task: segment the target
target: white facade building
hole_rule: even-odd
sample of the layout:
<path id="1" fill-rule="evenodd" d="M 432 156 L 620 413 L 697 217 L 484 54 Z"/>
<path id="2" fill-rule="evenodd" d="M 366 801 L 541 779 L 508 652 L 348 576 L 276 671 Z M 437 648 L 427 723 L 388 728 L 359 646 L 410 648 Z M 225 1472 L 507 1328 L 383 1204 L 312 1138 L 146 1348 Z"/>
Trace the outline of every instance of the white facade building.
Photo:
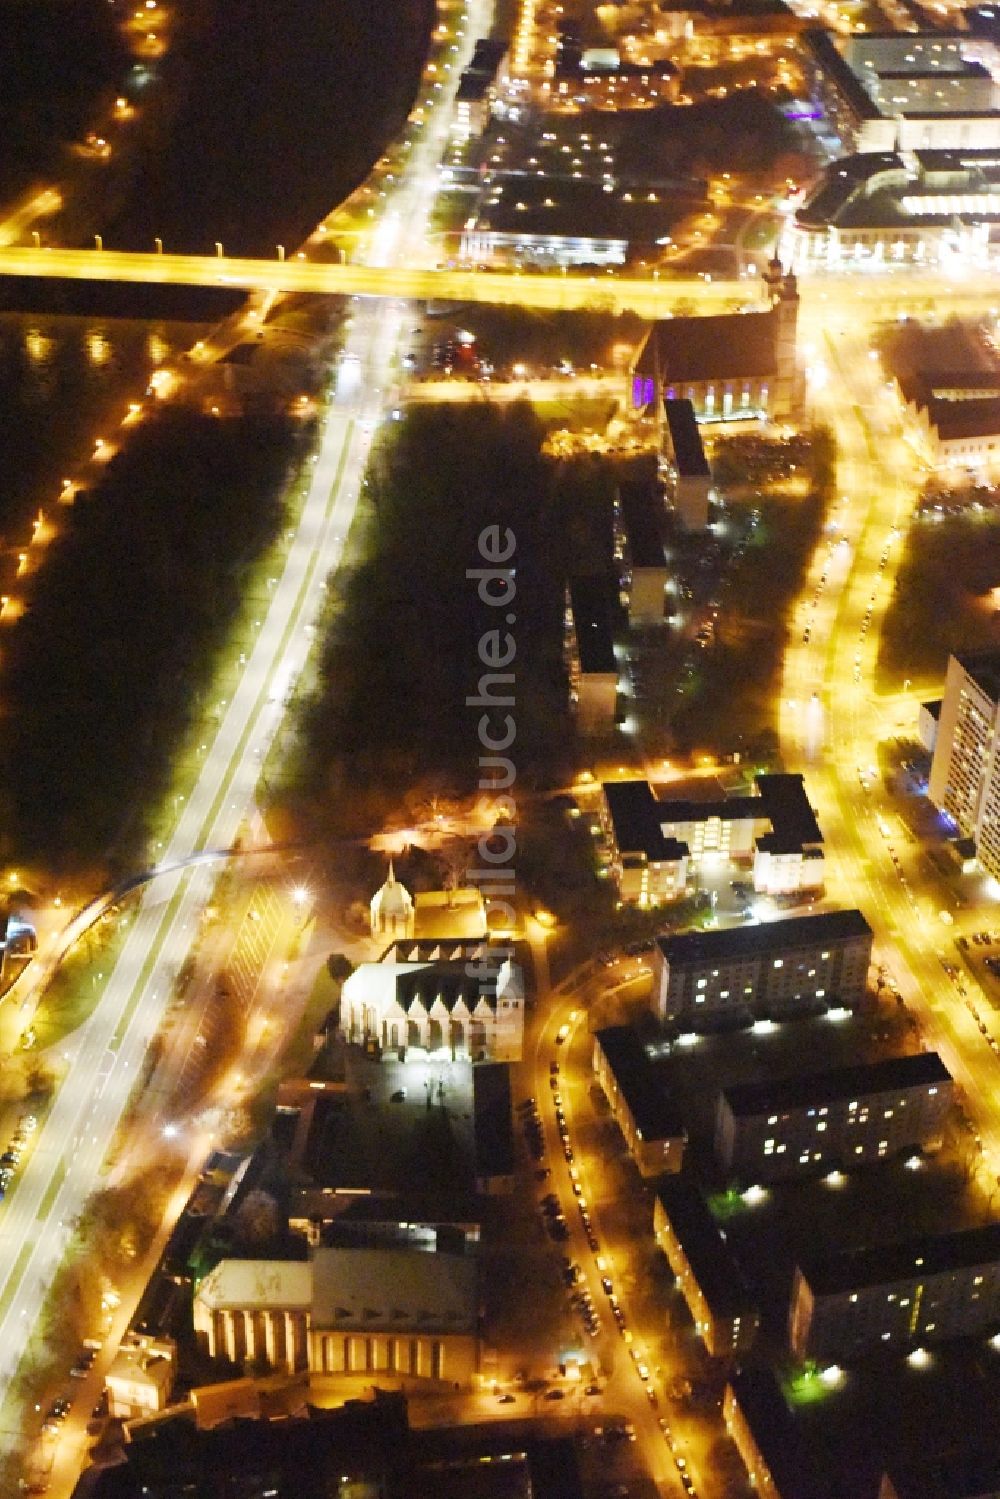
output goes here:
<path id="1" fill-rule="evenodd" d="M 952 820 L 959 833 L 974 840 L 980 864 L 986 873 L 1000 880 L 1000 653 L 992 652 L 949 657 L 933 758 L 928 783 L 929 800 Z"/>
<path id="2" fill-rule="evenodd" d="M 379 1049 L 401 1052 L 417 1048 L 429 1054 L 441 1053 L 478 1060 L 519 1061 L 523 1044 L 524 994 L 521 969 L 510 960 L 509 949 L 482 942 L 413 942 L 394 943 L 380 962 L 360 964 L 342 986 L 340 1027 L 347 1040 Z"/>

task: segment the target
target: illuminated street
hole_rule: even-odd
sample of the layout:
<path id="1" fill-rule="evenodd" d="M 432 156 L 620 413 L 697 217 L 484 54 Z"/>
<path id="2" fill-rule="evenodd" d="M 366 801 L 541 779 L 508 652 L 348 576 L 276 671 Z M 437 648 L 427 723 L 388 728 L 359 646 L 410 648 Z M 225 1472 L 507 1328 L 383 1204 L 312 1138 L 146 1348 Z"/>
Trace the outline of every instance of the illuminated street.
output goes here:
<path id="1" fill-rule="evenodd" d="M 879 826 L 887 804 L 880 790 L 878 742 L 900 732 L 915 737 L 917 695 L 881 699 L 873 686 L 880 626 L 890 600 L 906 531 L 924 475 L 904 434 L 897 407 L 869 353 L 867 329 L 838 323 L 808 323 L 804 334 L 823 370 L 815 395 L 817 416 L 830 422 L 838 443 L 838 462 L 833 516 L 839 529 L 823 537 L 797 611 L 786 656 L 781 706 L 782 737 L 789 766 L 804 769 L 825 832 L 829 872 L 827 892 L 839 905 L 859 905 L 875 929 L 879 956 L 896 979 L 908 1006 L 919 1016 L 928 1046 L 938 1049 L 965 1090 L 968 1110 L 979 1126 L 991 1170 L 1000 1173 L 1000 1105 L 997 1087 L 997 1059 L 944 978 L 941 964 L 950 955 L 951 941 L 924 875 L 896 867 Z"/>
<path id="2" fill-rule="evenodd" d="M 0 287 L 16 297 L 137 298 L 136 287 L 225 290 L 230 297 L 159 294 L 165 306 L 240 306 L 173 363 L 167 343 L 142 366 L 144 391 L 51 494 L 0 613 L 14 634 L 47 570 L 129 443 L 178 413 L 238 442 L 235 517 L 248 528 L 252 456 L 234 417 L 281 429 L 273 528 L 233 574 L 233 613 L 176 585 L 164 543 L 169 602 L 237 626 L 211 640 L 213 696 L 175 669 L 191 724 L 211 724 L 189 756 L 162 736 L 170 771 L 167 831 L 142 831 L 141 875 L 113 845 L 80 876 L 82 910 L 53 897 L 63 869 L 10 854 L 6 963 L 40 945 L 4 994 L 0 1046 L 26 1073 L 55 1064 L 50 1104 L 17 1128 L 0 1174 L 0 1454 L 24 1461 L 21 1489 L 66 1499 L 101 1446 L 140 1492 L 208 1491 L 206 1452 L 255 1417 L 267 1445 L 336 1412 L 362 1452 L 367 1418 L 422 1430 L 446 1494 L 462 1493 L 449 1429 L 520 1420 L 572 1465 L 586 1499 L 925 1499 L 893 1477 L 879 1432 L 864 1494 L 806 1483 L 732 1402 L 743 1375 L 836 1390 L 868 1369 L 932 1363 L 914 1334 L 930 1274 L 920 1253 L 906 1345 L 838 1288 L 845 1351 L 808 1342 L 809 1254 L 857 1253 L 868 1228 L 898 1214 L 889 1168 L 939 1191 L 926 1214 L 898 1212 L 901 1239 L 984 1232 L 1000 1182 L 1000 1026 L 986 989 L 960 970 L 965 929 L 992 923 L 935 876 L 893 793 L 886 750 L 914 742 L 923 692 L 878 689 L 880 637 L 930 467 L 929 405 L 996 403 L 1000 453 L 1000 273 L 914 248 L 946 189 L 899 187 L 900 250 L 780 263 L 822 155 L 879 161 L 870 178 L 908 171 L 907 110 L 877 109 L 860 79 L 895 88 L 900 70 L 846 54 L 933 29 L 901 0 L 876 0 L 861 22 L 846 0 L 792 0 L 793 41 L 778 13 L 574 14 L 531 0 L 498 17 L 490 0 L 441 0 L 414 63 L 413 89 L 326 216 L 299 249 L 227 233 L 222 212 L 184 240 L 217 254 L 170 253 L 171 233 L 151 216 L 130 239 L 108 218 L 72 220 L 47 172 L 0 215 Z M 131 1189 L 164 1156 L 182 1176 L 139 1252 L 126 1235 L 112 1295 L 71 1318 L 103 1324 L 83 1372 L 42 1347 L 44 1304 L 89 1199 L 102 1187 Z M 967 384 L 943 363 L 907 410 L 874 345 L 891 320 L 942 326 L 960 316 L 982 323 Z M 807 1057 L 818 1048 L 840 1069 L 849 1124 L 868 1128 L 871 1069 L 917 1063 L 935 1124 L 889 1147 L 918 1110 L 893 1095 L 852 1155 L 808 1090 L 835 1086 Z M 803 1205 L 865 1164 L 891 1191 L 834 1246 Z M 78 980 L 91 1009 L 51 1047 L 42 1030 L 46 992 L 89 948 L 111 945 L 105 972 Z M 66 154 L 108 187 L 138 105 L 130 95 Z M 125 19 L 136 95 L 153 86 L 170 19 L 150 0 Z M 962 141 L 1000 111 L 973 108 L 1000 79 L 1000 27 L 995 75 L 948 43 Z M 515 1450 L 469 1456 L 476 1494 L 563 1497 L 559 1478 L 513 1481 Z M 1000 1339 L 978 1290 L 935 1338 L 974 1343 L 979 1377 Z M 385 1488 L 353 1455 L 308 1476 L 340 1499 Z M 802 1100 L 744 1109 L 762 1128 L 741 1156 L 732 1093 L 784 1087 Z M 257 1499 L 295 1492 L 263 1459 L 215 1485 Z M 171 1473 L 172 1401 L 186 1402 L 192 1478 Z M 195 510 L 215 527 L 204 550 L 221 558 L 222 481 L 197 488 Z M 161 1280 L 181 1289 L 183 1325 L 139 1306 Z M 17 1377 L 37 1354 L 54 1418 Z M 958 170 L 928 124 L 928 178 Z M 980 591 L 982 619 L 1000 624 L 1000 580 Z M 463 303 L 579 318 L 465 315 Z M 788 1145 L 782 1131 L 796 1109 L 816 1136 Z M 912 101 L 941 77 L 911 60 Z M 787 1022 L 801 1053 L 757 1041 Z M 172 1344 L 157 1356 L 125 1341 L 137 1332 Z M 45 912 L 21 923 L 35 873 Z M 463 733 L 478 726 L 478 781 Z M 950 215 L 976 197 L 963 176 Z M 107 614 L 124 638 L 119 588 Z"/>
<path id="3" fill-rule="evenodd" d="M 68 1227 L 100 1180 L 100 1168 L 148 1046 L 162 1019 L 173 981 L 196 937 L 199 916 L 217 878 L 210 865 L 195 863 L 157 879 L 144 895 L 93 1014 L 67 1044 L 68 1074 L 39 1130 L 28 1163 L 4 1206 L 0 1236 L 0 1389 L 7 1389 L 68 1239 Z M 373 432 L 382 415 L 392 361 L 405 318 L 404 305 L 382 301 L 357 307 L 344 353 L 362 363 L 366 378 L 339 393 L 326 418 L 299 524 L 241 679 L 161 858 L 167 868 L 179 864 L 196 851 L 231 847 L 252 806 L 262 758 L 280 722 L 286 693 L 301 669 L 310 645 L 307 629 L 322 608 L 326 576 L 336 567 L 354 511 Z M 447 106 L 443 103 L 437 123 L 426 132 L 370 244 L 374 265 L 390 265 L 401 252 L 402 232 L 423 221 L 436 188 L 436 164 L 447 130 Z M 21 1006 L 31 1005 L 34 986 L 45 976 L 31 969 L 18 997 Z M 60 953 L 88 922 L 84 914 L 64 933 Z"/>

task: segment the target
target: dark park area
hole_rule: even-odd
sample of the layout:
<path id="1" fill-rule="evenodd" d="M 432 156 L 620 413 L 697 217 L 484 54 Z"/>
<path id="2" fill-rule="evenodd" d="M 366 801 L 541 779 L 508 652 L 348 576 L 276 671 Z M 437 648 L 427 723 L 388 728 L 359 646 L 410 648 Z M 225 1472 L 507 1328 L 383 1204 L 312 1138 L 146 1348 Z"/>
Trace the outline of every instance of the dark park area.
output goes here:
<path id="1" fill-rule="evenodd" d="M 4 857 L 43 859 L 56 871 L 123 861 L 140 850 L 148 816 L 162 794 L 185 729 L 201 715 L 217 649 L 236 616 L 254 564 L 281 527 L 285 483 L 310 429 L 278 416 L 218 420 L 176 408 L 154 417 L 138 430 L 92 491 L 80 493 L 45 564 L 44 585 L 9 634 L 0 670 L 0 691 L 5 707 L 0 730 Z"/>

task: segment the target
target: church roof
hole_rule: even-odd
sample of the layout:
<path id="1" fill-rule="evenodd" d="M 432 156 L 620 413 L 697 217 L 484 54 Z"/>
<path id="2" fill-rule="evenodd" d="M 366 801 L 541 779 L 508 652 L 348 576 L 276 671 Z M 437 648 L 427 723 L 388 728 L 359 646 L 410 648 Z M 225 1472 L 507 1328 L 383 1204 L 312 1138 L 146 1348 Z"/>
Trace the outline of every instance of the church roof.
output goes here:
<path id="1" fill-rule="evenodd" d="M 777 371 L 777 314 L 771 310 L 763 312 L 733 313 L 699 316 L 684 316 L 658 321 L 653 327 L 635 367 L 640 374 L 653 375 L 657 373 L 666 386 L 736 378 L 769 378 Z"/>
<path id="2" fill-rule="evenodd" d="M 428 1011 L 435 1002 L 441 1002 L 449 1012 L 462 1000 L 470 1012 L 483 1000 L 492 1007 L 496 1006 L 498 972 L 495 968 L 481 975 L 474 971 L 470 973 L 470 965 L 463 960 L 452 962 L 437 962 L 423 966 L 407 968 L 399 972 L 396 979 L 396 998 L 402 1009 L 407 1010 L 414 1001 L 419 1001 Z"/>
<path id="3" fill-rule="evenodd" d="M 312 1290 L 311 1265 L 303 1261 L 257 1260 L 224 1259 L 217 1264 L 201 1282 L 197 1292 L 197 1299 L 213 1311 L 229 1308 L 302 1310 L 309 1306 Z"/>
<path id="4" fill-rule="evenodd" d="M 471 1257 L 412 1249 L 322 1248 L 315 1251 L 313 1266 L 312 1325 L 320 1329 L 342 1328 L 420 1333 L 474 1333 L 478 1308 L 476 1265 Z"/>

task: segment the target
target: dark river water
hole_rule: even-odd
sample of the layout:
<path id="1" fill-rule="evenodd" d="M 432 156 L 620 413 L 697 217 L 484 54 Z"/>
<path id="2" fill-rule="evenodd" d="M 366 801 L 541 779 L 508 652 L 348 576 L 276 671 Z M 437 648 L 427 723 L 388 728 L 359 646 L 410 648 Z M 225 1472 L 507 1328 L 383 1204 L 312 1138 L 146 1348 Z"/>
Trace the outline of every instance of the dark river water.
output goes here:
<path id="1" fill-rule="evenodd" d="M 21 542 L 33 511 L 54 501 L 63 477 L 72 477 L 79 461 L 89 455 L 96 436 L 112 437 L 130 401 L 141 397 L 153 370 L 192 344 L 200 336 L 198 324 L 130 321 L 109 318 L 0 313 L 0 536 L 5 547 Z"/>

